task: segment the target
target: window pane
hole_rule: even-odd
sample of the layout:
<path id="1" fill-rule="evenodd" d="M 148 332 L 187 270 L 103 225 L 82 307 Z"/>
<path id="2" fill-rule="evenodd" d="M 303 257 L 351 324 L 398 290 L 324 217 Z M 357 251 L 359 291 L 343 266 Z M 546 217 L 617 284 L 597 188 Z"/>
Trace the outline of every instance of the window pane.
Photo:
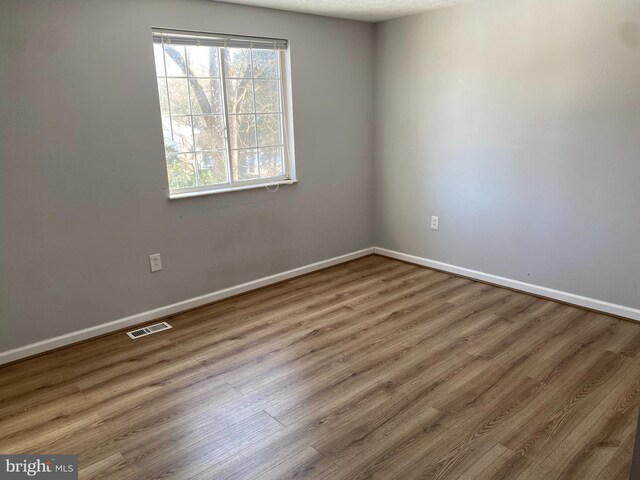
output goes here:
<path id="1" fill-rule="evenodd" d="M 167 154 L 167 162 L 169 185 L 171 189 L 192 187 L 196 187 L 196 180 L 194 154 Z"/>
<path id="2" fill-rule="evenodd" d="M 251 50 L 243 48 L 224 48 L 225 72 L 225 76 L 229 78 L 248 78 L 252 76 L 251 57 Z"/>
<path id="3" fill-rule="evenodd" d="M 277 80 L 255 80 L 256 112 L 272 113 L 280 111 L 279 102 L 279 89 Z"/>
<path id="4" fill-rule="evenodd" d="M 235 115 L 229 117 L 229 140 L 232 148 L 241 148 L 256 147 L 256 136 L 255 115 Z"/>
<path id="5" fill-rule="evenodd" d="M 182 31 L 179 41 L 153 45 L 154 58 L 169 183 L 171 190 L 190 188 L 206 190 L 206 186 L 228 186 L 238 182 L 261 183 L 261 177 L 267 183 L 283 176 L 288 169 L 288 160 L 285 155 L 283 123 L 284 115 L 281 93 L 281 51 L 264 48 L 246 48 L 201 46 L 198 38 Z"/>
<path id="6" fill-rule="evenodd" d="M 257 122 L 258 146 L 264 146 L 278 145 L 282 144 L 280 125 L 280 116 L 276 114 L 277 115 L 257 115 Z"/>
<path id="7" fill-rule="evenodd" d="M 187 58 L 191 76 L 208 77 L 219 77 L 220 75 L 219 71 L 218 48 L 214 47 L 200 46 L 187 46 Z"/>
<path id="8" fill-rule="evenodd" d="M 166 67 L 167 76 L 177 76 L 186 77 L 186 64 L 185 47 L 181 45 L 172 45 L 164 44 Z"/>
<path id="9" fill-rule="evenodd" d="M 205 152 L 196 154 L 197 156 L 199 172 L 199 185 L 215 185 L 228 183 L 227 172 L 227 151 L 218 151 L 216 152 Z"/>
<path id="10" fill-rule="evenodd" d="M 195 141 L 195 150 L 214 150 L 226 148 L 224 133 L 224 119 L 222 115 L 209 115 L 205 116 L 193 116 L 193 122 Z"/>
<path id="11" fill-rule="evenodd" d="M 189 92 L 186 78 L 182 79 L 173 79 L 171 78 L 167 80 L 169 92 L 169 97 L 171 112 L 172 115 L 190 114 L 189 97 Z"/>
<path id="12" fill-rule="evenodd" d="M 163 135 L 165 147 L 166 152 L 169 153 L 169 150 L 167 150 L 168 142 L 172 141 L 171 118 L 168 116 L 162 116 L 162 121 Z M 172 152 L 176 152 L 173 149 Z"/>
<path id="13" fill-rule="evenodd" d="M 192 78 L 190 81 L 191 107 L 194 114 L 199 114 L 222 113 L 221 89 L 220 80 L 214 79 L 198 79 Z"/>
<path id="14" fill-rule="evenodd" d="M 153 47 L 154 49 L 154 55 L 156 71 L 156 76 L 165 76 L 164 60 L 163 53 L 163 49 L 161 44 L 154 43 Z"/>
<path id="15" fill-rule="evenodd" d="M 279 52 L 272 50 L 253 49 L 253 61 L 254 77 L 259 78 L 278 78 L 279 76 L 278 60 Z"/>
<path id="16" fill-rule="evenodd" d="M 180 152 L 188 152 L 193 151 L 193 135 L 191 117 L 187 116 L 180 116 L 176 117 L 171 117 L 172 123 L 172 130 L 173 128 L 172 136 L 165 140 L 165 147 L 167 152 L 175 153 Z"/>
<path id="17" fill-rule="evenodd" d="M 272 147 L 268 148 L 259 148 L 259 156 L 260 172 L 261 178 L 275 177 L 284 175 L 282 147 Z"/>
<path id="18" fill-rule="evenodd" d="M 227 105 L 228 113 L 232 114 L 241 113 L 250 113 L 254 111 L 253 80 L 249 79 L 242 79 L 238 80 L 227 80 Z"/>
<path id="19" fill-rule="evenodd" d="M 160 106 L 162 115 L 169 115 L 169 110 L 168 105 L 169 107 L 167 92 L 166 80 L 164 78 L 160 78 L 157 80 L 158 86 L 158 90 Z"/>
<path id="20" fill-rule="evenodd" d="M 232 151 L 232 172 L 234 181 L 239 181 L 259 178 L 258 165 L 258 157 L 256 149 L 252 149 L 248 150 L 244 150 Z"/>

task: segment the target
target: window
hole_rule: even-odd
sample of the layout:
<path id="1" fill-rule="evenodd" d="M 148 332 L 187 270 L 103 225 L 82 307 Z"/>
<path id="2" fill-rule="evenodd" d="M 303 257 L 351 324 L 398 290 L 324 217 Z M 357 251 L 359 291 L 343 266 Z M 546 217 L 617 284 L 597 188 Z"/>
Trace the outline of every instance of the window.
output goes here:
<path id="1" fill-rule="evenodd" d="M 294 177 L 290 134 L 290 116 L 287 112 L 285 62 L 286 40 L 226 36 L 153 29 L 155 59 L 170 198 L 284 183 L 293 183 Z"/>

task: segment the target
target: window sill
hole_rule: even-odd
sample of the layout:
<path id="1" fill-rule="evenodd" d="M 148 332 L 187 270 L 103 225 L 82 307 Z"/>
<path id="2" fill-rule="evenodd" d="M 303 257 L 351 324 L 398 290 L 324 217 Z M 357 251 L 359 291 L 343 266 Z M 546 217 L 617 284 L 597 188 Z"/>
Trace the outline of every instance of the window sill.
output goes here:
<path id="1" fill-rule="evenodd" d="M 292 180 L 282 180 L 267 184 L 252 184 L 222 188 L 218 188 L 207 190 L 202 190 L 186 192 L 169 193 L 169 200 L 181 199 L 182 198 L 188 198 L 215 194 L 253 189 L 270 187 L 278 187 L 281 185 L 291 185 L 297 183 L 297 178 Z"/>

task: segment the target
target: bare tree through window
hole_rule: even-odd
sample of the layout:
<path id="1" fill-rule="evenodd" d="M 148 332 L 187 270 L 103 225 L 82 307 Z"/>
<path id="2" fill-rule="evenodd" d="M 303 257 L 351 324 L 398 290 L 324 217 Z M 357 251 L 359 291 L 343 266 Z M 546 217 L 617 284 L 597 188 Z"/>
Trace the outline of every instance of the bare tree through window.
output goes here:
<path id="1" fill-rule="evenodd" d="M 198 41 L 173 43 L 163 39 L 154 43 L 155 61 L 170 189 L 177 190 L 281 178 L 286 174 L 285 161 L 284 112 L 282 106 L 281 51 L 274 48 L 201 46 Z"/>

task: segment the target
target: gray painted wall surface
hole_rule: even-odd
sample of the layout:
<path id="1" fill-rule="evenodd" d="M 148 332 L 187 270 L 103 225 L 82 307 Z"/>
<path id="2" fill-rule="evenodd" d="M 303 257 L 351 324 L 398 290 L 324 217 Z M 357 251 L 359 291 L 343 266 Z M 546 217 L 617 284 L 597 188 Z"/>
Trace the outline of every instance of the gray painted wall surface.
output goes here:
<path id="1" fill-rule="evenodd" d="M 373 70 L 373 26 L 362 23 L 215 3 L 207 0 L 119 0 L 115 1 L 45 0 L 1 0 L 0 11 L 0 351 L 81 329 L 370 246 L 372 236 L 371 173 Z M 163 188 L 166 173 L 150 31 L 152 26 L 288 38 L 291 43 L 293 101 L 298 185 L 281 187 L 276 194 L 263 189 L 168 201 Z M 149 274 L 148 254 L 162 253 L 164 271 Z"/>
<path id="2" fill-rule="evenodd" d="M 636 308 L 640 307 L 640 3 L 635 0 L 486 0 L 376 25 L 376 63 L 374 156 L 375 241 L 379 246 L 501 276 Z M 429 230 L 429 216 L 440 215 L 440 231 Z"/>
<path id="3" fill-rule="evenodd" d="M 640 4 L 633 0 L 486 0 L 380 24 L 374 28 L 368 24 L 193 0 L 3 0 L 0 13 L 0 351 L 99 324 L 375 244 L 400 251 L 636 308 L 640 307 L 640 87 Z M 283 37 L 291 39 L 293 97 L 298 185 L 282 187 L 276 194 L 258 190 L 168 201 L 163 190 L 165 170 L 150 34 L 151 26 Z M 148 254 L 162 252 L 164 271 L 151 275 L 148 270 Z M 428 230 L 430 215 L 440 215 L 441 231 Z"/>

